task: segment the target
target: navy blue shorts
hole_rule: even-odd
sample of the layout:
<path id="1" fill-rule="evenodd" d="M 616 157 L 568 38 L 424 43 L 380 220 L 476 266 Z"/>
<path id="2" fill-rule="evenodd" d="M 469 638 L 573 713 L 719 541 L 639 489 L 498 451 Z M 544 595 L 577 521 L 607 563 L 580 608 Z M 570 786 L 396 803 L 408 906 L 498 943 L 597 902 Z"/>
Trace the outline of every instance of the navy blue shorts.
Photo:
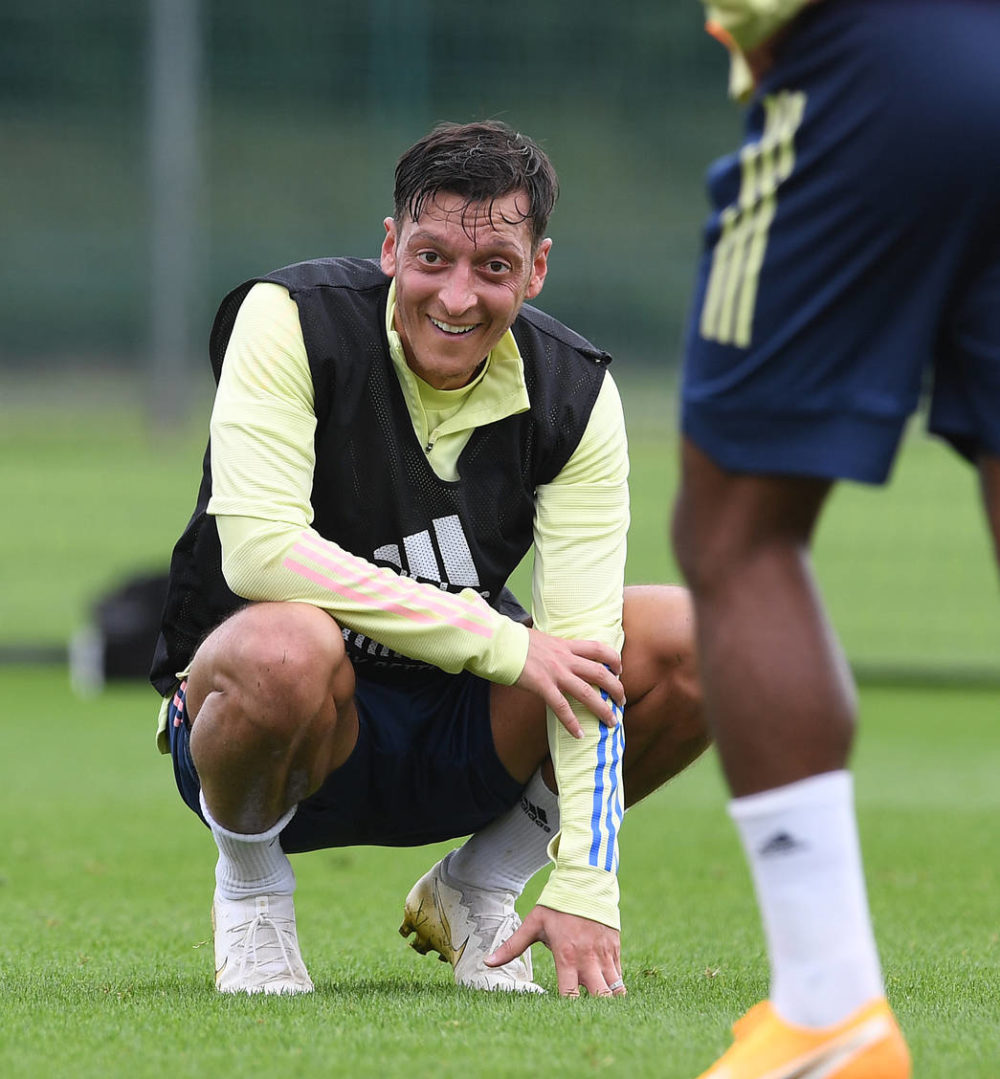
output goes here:
<path id="1" fill-rule="evenodd" d="M 288 853 L 356 845 L 411 846 L 466 836 L 480 829 L 518 802 L 524 785 L 510 776 L 497 756 L 493 742 L 489 714 L 490 683 L 466 672 L 453 676 L 437 670 L 408 674 L 404 685 L 383 685 L 358 675 L 355 698 L 360 722 L 357 746 L 343 766 L 330 775 L 318 791 L 300 803 L 294 817 L 281 834 L 281 847 Z M 168 730 L 176 784 L 186 804 L 201 818 L 199 799 L 200 783 L 190 753 L 183 684 L 168 707 Z"/>
<path id="2" fill-rule="evenodd" d="M 714 163 L 707 177 L 712 208 L 686 337 L 681 422 L 685 435 L 725 469 L 746 472 L 809 475 L 883 483 L 887 476 L 907 419 L 930 392 L 929 426 L 968 456 L 1000 452 L 1000 6 L 993 0 L 827 0 L 800 15 L 748 109 L 743 149 Z"/>

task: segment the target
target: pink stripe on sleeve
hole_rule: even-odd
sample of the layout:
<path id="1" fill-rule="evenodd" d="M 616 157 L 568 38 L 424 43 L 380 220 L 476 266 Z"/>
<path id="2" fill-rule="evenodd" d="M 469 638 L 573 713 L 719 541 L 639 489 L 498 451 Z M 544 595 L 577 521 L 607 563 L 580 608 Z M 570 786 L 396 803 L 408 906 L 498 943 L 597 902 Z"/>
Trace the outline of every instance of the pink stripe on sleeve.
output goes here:
<path id="1" fill-rule="evenodd" d="M 328 570 L 345 582 L 380 594 L 390 601 L 412 602 L 437 613 L 450 622 L 462 618 L 481 622 L 483 615 L 482 606 L 445 591 L 435 591 L 430 586 L 416 582 L 404 576 L 382 574 L 369 563 L 346 552 L 311 545 L 305 540 L 295 545 L 292 553 L 307 559 Z"/>
<path id="2" fill-rule="evenodd" d="M 306 565 L 290 556 L 283 561 L 283 567 L 333 593 L 367 608 L 384 611 L 422 625 L 445 624 L 490 639 L 493 635 L 493 628 L 462 616 L 462 609 L 474 612 L 473 606 L 460 600 L 458 608 L 428 599 L 422 588 L 419 595 L 413 595 L 414 589 L 408 590 L 415 601 L 435 612 L 439 617 L 418 609 L 406 603 L 406 591 L 398 593 L 383 583 L 372 579 L 369 572 L 362 574 L 357 571 L 357 561 L 352 559 L 343 562 L 324 557 L 298 543 L 293 551 L 322 565 L 333 572 L 346 571 L 354 577 L 354 582 L 346 581 Z M 371 590 L 363 593 L 351 585 L 363 582 Z M 369 564 L 361 562 L 366 570 L 370 570 Z"/>

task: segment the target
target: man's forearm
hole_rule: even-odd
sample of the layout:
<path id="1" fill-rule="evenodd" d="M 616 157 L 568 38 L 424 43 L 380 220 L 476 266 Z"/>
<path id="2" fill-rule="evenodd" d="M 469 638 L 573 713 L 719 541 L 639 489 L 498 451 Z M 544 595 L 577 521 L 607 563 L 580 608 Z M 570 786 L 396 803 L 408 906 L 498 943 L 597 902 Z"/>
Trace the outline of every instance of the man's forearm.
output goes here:
<path id="1" fill-rule="evenodd" d="M 580 708 L 578 716 L 585 732 L 584 740 L 573 739 L 550 715 L 549 738 L 559 789 L 560 813 L 560 831 L 550 844 L 549 852 L 556 866 L 539 899 L 539 903 L 560 911 L 585 917 L 619 930 L 618 835 L 623 815 L 622 761 L 624 750 L 624 726 L 621 722 L 614 728 L 607 728 Z"/>
<path id="2" fill-rule="evenodd" d="M 465 669 L 493 681 L 511 685 L 521 673 L 527 649 L 527 629 L 498 613 L 470 588 L 455 595 L 362 559 L 320 536 L 315 530 L 250 518 L 219 516 L 217 520 L 223 552 L 223 570 L 230 588 L 245 598 L 257 601 L 307 602 L 328 611 L 341 627 L 356 631 L 397 652 L 452 672 Z"/>

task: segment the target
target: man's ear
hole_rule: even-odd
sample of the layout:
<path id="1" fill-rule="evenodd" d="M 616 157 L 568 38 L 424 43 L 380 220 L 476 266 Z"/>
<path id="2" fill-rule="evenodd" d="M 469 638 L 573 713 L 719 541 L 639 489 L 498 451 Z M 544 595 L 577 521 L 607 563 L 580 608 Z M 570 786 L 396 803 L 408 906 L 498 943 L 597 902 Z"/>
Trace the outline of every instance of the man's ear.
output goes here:
<path id="1" fill-rule="evenodd" d="M 391 217 L 386 217 L 383 221 L 386 233 L 381 249 L 380 260 L 381 268 L 386 275 L 391 277 L 395 275 L 396 269 L 396 253 L 397 231 L 395 220 Z"/>
<path id="2" fill-rule="evenodd" d="M 540 243 L 533 256 L 532 265 L 532 271 L 526 291 L 526 299 L 533 299 L 541 292 L 547 272 L 547 260 L 552 244 L 551 239 L 545 238 Z"/>

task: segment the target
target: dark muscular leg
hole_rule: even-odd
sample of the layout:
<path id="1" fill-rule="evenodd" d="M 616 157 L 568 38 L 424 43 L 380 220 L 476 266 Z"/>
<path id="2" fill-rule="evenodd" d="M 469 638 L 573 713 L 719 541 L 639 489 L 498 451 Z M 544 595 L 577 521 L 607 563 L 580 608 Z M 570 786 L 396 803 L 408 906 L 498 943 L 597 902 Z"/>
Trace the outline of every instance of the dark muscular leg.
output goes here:
<path id="1" fill-rule="evenodd" d="M 980 458 L 979 467 L 981 488 L 988 521 L 993 540 L 994 550 L 998 568 L 1000 568 L 1000 457 L 984 455 Z"/>
<path id="2" fill-rule="evenodd" d="M 828 622 L 810 571 L 809 548 L 812 531 L 830 486 L 828 481 L 806 478 L 733 474 L 723 471 L 689 441 L 683 449 L 683 483 L 673 522 L 676 553 L 692 591 L 696 615 L 699 664 L 708 718 L 733 795 L 742 796 L 845 767 L 855 727 L 855 698 L 850 674 Z"/>

